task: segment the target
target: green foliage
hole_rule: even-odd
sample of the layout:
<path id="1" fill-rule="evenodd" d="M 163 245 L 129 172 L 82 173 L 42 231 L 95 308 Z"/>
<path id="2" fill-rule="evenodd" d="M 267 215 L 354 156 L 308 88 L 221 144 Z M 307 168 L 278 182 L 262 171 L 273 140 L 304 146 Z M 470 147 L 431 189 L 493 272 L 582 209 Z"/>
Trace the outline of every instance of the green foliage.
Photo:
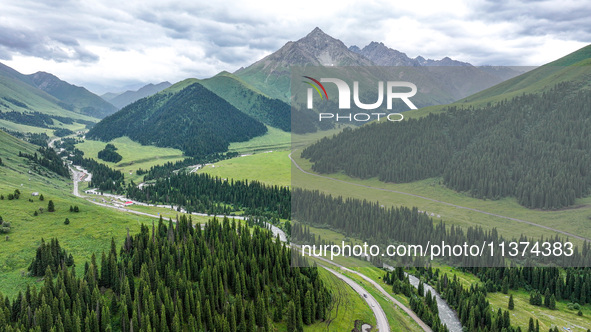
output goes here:
<path id="1" fill-rule="evenodd" d="M 245 331 L 270 330 L 271 307 L 277 308 L 277 304 L 289 299 L 294 316 L 292 320 L 296 330 L 303 331 L 302 310 L 295 309 L 294 302 L 301 308 L 305 301 L 316 310 L 307 317 L 309 324 L 324 319 L 332 297 L 319 276 L 317 268 L 291 268 L 291 249 L 274 239 L 269 231 L 258 228 L 251 232 L 248 228 L 227 219 L 220 221 L 213 219 L 205 229 L 194 228 L 190 219 L 182 217 L 176 224 L 165 225 L 162 219 L 152 227 L 152 233 L 143 225 L 140 234 L 126 237 L 122 248 L 118 252 L 113 240 L 109 252 L 101 254 L 100 269 L 94 254 L 81 277 L 77 276 L 62 263 L 55 271 L 48 265 L 44 284 L 39 291 L 30 288 L 12 300 L 1 298 L 0 309 L 5 326 L 12 328 L 49 330 L 58 328 L 61 324 L 78 327 L 82 322 L 92 331 L 108 331 L 109 327 L 124 331 L 138 330 L 152 326 L 159 331 Z M 48 260 L 55 261 L 55 254 L 49 251 L 57 246 L 46 245 L 38 249 L 39 263 Z M 36 320 L 27 320 L 28 312 L 36 312 Z M 51 277 L 57 274 L 56 281 Z"/>
<path id="2" fill-rule="evenodd" d="M 212 92 L 196 82 L 175 94 L 169 93 L 160 93 L 150 97 L 139 100 L 100 122 L 88 132 L 87 137 L 108 141 L 117 137 L 128 136 L 133 140 L 143 144 L 177 148 L 183 151 L 186 155 L 197 156 L 226 151 L 230 142 L 246 141 L 252 138 L 266 133 L 267 129 L 262 123 L 249 117 Z"/>
<path id="3" fill-rule="evenodd" d="M 509 301 L 508 304 L 508 308 L 509 310 L 513 310 L 515 307 L 513 296 L 514 295 L 510 295 Z"/>
<path id="4" fill-rule="evenodd" d="M 498 243 L 504 241 L 539 241 L 562 242 L 566 240 L 557 236 L 551 239 L 529 238 L 523 235 L 509 239 L 500 237 L 496 228 L 488 231 L 479 226 L 471 226 L 461 229 L 452 224 L 449 228 L 444 221 L 436 222 L 425 213 L 420 211 L 416 208 L 398 207 L 384 207 L 378 202 L 333 196 L 324 194 L 318 191 L 309 191 L 294 187 L 292 191 L 291 210 L 291 219 L 311 225 L 327 227 L 348 237 L 363 239 L 371 239 L 373 244 L 384 247 L 394 242 L 407 243 L 425 246 L 430 242 L 437 241 L 444 241 L 452 246 L 467 244 Z M 484 266 L 504 267 L 508 264 L 502 257 L 485 255 L 481 257 L 444 257 L 446 262 L 463 266 L 479 267 L 476 271 Z M 574 249 L 573 255 L 562 260 L 565 265 L 572 264 L 581 264 L 581 259 L 585 262 L 591 262 L 591 252 L 589 244 L 584 244 L 582 248 Z M 547 259 L 526 254 L 528 264 L 544 263 Z M 406 256 L 402 257 L 398 256 L 397 261 L 404 262 L 414 258 Z M 518 257 L 510 259 L 515 262 L 524 262 L 524 258 Z M 490 290 L 497 289 L 492 281 L 487 286 Z M 494 283 L 503 281 L 503 277 L 493 279 Z M 294 241 L 300 240 L 292 237 Z"/>
<path id="5" fill-rule="evenodd" d="M 281 100 L 269 97 L 265 95 L 257 89 L 247 84 L 235 75 L 224 72 L 213 77 L 199 82 L 208 89 L 227 101 L 235 107 L 250 116 L 268 125 L 288 132 L 291 131 L 291 109 L 290 105 Z"/>
<path id="6" fill-rule="evenodd" d="M 39 199 L 39 201 L 44 201 L 44 197 L 43 194 L 40 194 Z"/>
<path id="7" fill-rule="evenodd" d="M 0 119 L 1 119 L 21 124 L 43 128 L 48 128 L 54 124 L 53 119 L 49 115 L 38 112 L 22 112 L 11 111 L 7 112 L 0 112 Z"/>
<path id="8" fill-rule="evenodd" d="M 190 166 L 199 164 L 203 165 L 209 163 L 214 163 L 223 160 L 237 157 L 239 153 L 233 152 L 228 152 L 223 154 L 217 153 L 213 154 L 202 157 L 197 157 L 187 158 L 174 162 L 168 162 L 162 165 L 158 165 L 152 166 L 148 171 L 142 172 L 145 174 L 144 181 L 146 181 L 169 176 L 180 169 Z"/>
<path id="9" fill-rule="evenodd" d="M 41 244 L 37 249 L 35 257 L 28 268 L 28 270 L 32 276 L 44 276 L 48 270 L 53 274 L 57 273 L 63 265 L 69 267 L 75 264 L 71 254 L 69 256 L 65 249 L 61 248 L 58 240 L 54 238 L 47 244 L 42 238 Z"/>
<path id="10" fill-rule="evenodd" d="M 62 160 L 57 154 L 54 150 L 48 147 L 42 147 L 38 149 L 39 156 L 36 151 L 33 155 L 25 153 L 19 151 L 19 157 L 23 157 L 29 159 L 34 163 L 41 166 L 46 168 L 51 171 L 61 176 L 65 177 L 69 177 L 69 171 L 67 167 Z"/>
<path id="11" fill-rule="evenodd" d="M 8 222 L 3 220 L 2 216 L 0 216 L 0 234 L 5 234 L 10 232 L 10 230 L 11 224 Z"/>
<path id="12" fill-rule="evenodd" d="M 66 128 L 59 128 L 55 130 L 54 131 L 54 135 L 58 137 L 63 137 L 74 134 L 74 132 L 73 131 Z"/>
<path id="13" fill-rule="evenodd" d="M 531 208 L 555 209 L 574 204 L 575 199 L 591 193 L 591 172 L 586 171 L 591 163 L 591 156 L 587 153 L 591 147 L 591 135 L 587 129 L 591 124 L 587 113 L 591 106 L 591 97 L 587 92 L 569 93 L 577 87 L 568 83 L 562 83 L 541 95 L 524 95 L 486 107 L 462 109 L 455 107 L 448 108 L 445 113 L 429 116 L 416 120 L 412 119 L 398 123 L 387 122 L 365 126 L 356 130 L 347 129 L 335 137 L 325 138 L 304 150 L 301 156 L 314 162 L 313 169 L 324 174 L 342 171 L 348 175 L 364 179 L 374 177 L 386 182 L 408 182 L 434 177 L 443 177 L 445 185 L 460 192 L 465 192 L 477 198 L 497 199 L 513 195 L 521 205 Z"/>
<path id="14" fill-rule="evenodd" d="M 55 206 L 53 200 L 49 200 L 47 210 L 49 212 L 55 212 Z"/>
<path id="15" fill-rule="evenodd" d="M 232 211 L 243 209 L 247 215 L 265 216 L 279 218 L 289 218 L 291 193 L 288 187 L 268 186 L 256 181 L 225 180 L 205 174 L 195 173 L 190 174 L 178 173 L 165 178 L 158 179 L 155 183 L 139 188 L 130 184 L 127 189 L 127 197 L 138 201 L 179 205 L 190 211 L 206 212 L 212 214 L 228 214 Z"/>
<path id="16" fill-rule="evenodd" d="M 63 81 L 51 74 L 42 72 L 38 72 L 28 76 L 31 85 L 44 91 L 59 100 L 59 105 L 65 109 L 76 110 L 83 114 L 98 118 L 102 118 L 117 111 L 116 107 L 110 104 L 101 98 L 82 87 L 75 86 Z"/>
<path id="17" fill-rule="evenodd" d="M 98 158 L 105 161 L 110 162 L 117 163 L 122 160 L 122 156 L 116 152 L 117 148 L 112 144 L 107 144 L 104 149 L 98 152 Z"/>
<path id="18" fill-rule="evenodd" d="M 66 218 L 64 222 L 65 225 L 69 225 L 70 223 L 70 222 L 69 218 Z"/>

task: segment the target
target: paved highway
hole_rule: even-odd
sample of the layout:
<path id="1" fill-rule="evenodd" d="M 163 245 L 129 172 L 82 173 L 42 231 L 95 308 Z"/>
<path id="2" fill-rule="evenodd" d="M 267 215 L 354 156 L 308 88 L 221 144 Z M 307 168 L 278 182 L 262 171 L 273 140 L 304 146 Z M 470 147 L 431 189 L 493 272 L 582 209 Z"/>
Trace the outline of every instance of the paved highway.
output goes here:
<path id="1" fill-rule="evenodd" d="M 332 273 L 351 287 L 365 300 L 372 310 L 376 318 L 376 325 L 375 327 L 379 332 L 390 331 L 388 320 L 383 309 L 376 299 L 361 286 L 357 283 L 351 279 L 344 275 L 332 269 L 325 266 L 318 264 L 323 268 Z"/>

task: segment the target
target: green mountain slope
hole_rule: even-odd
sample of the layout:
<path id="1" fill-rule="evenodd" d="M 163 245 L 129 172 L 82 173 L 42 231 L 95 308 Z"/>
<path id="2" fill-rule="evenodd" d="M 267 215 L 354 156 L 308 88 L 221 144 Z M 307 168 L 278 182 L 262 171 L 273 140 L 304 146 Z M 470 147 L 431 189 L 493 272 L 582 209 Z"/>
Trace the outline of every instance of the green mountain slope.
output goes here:
<path id="1" fill-rule="evenodd" d="M 198 83 L 193 83 L 189 80 L 173 86 L 160 92 L 153 96 L 141 99 L 127 106 L 118 112 L 104 119 L 88 132 L 87 137 L 93 139 L 108 141 L 121 136 L 127 136 L 141 144 L 177 148 L 181 150 L 188 155 L 201 155 L 226 151 L 230 142 L 241 142 L 266 133 L 267 129 L 265 125 L 241 112 L 229 103 Z"/>
<path id="2" fill-rule="evenodd" d="M 96 118 L 82 114 L 75 107 L 70 104 L 60 100 L 44 91 L 34 86 L 31 76 L 23 75 L 19 73 L 11 68 L 0 63 L 0 118 L 4 121 L 1 126 L 6 126 L 14 129 L 18 129 L 20 125 L 28 125 L 23 127 L 25 131 L 36 131 L 29 126 L 40 127 L 39 124 L 40 117 L 45 117 L 42 128 L 60 128 L 59 123 L 46 119 L 49 117 L 54 119 L 63 123 L 69 123 L 73 120 L 83 124 L 93 123 L 97 121 Z M 16 126 L 12 126 L 13 123 L 20 124 Z"/>
<path id="3" fill-rule="evenodd" d="M 445 186 L 478 198 L 495 199 L 514 196 L 519 204 L 530 208 L 555 209 L 574 204 L 576 199 L 591 194 L 591 158 L 588 153 L 591 148 L 591 102 L 588 76 L 591 71 L 589 57 L 589 47 L 557 61 L 509 82 L 503 83 L 468 99 L 501 101 L 482 106 L 456 104 L 442 109 L 440 113 L 396 123 L 387 122 L 365 126 L 356 130 L 347 130 L 333 138 L 323 140 L 305 150 L 301 155 L 314 163 L 314 170 L 323 173 L 343 172 L 350 176 L 365 178 L 377 177 L 382 181 L 400 183 L 442 176 Z M 556 63 L 570 65 L 557 68 Z"/>
<path id="4" fill-rule="evenodd" d="M 199 82 L 208 89 L 227 101 L 235 107 L 250 116 L 270 126 L 289 132 L 291 128 L 290 105 L 278 99 L 270 98 L 254 87 L 249 85 L 236 76 L 227 72 L 223 72 L 213 77 Z"/>
<path id="5" fill-rule="evenodd" d="M 115 112 L 117 108 L 91 92 L 84 88 L 70 84 L 62 80 L 51 74 L 43 72 L 38 72 L 28 76 L 34 86 L 44 91 L 65 103 L 72 106 L 76 110 L 83 114 L 97 118 L 102 118 Z"/>
<path id="6" fill-rule="evenodd" d="M 461 101 L 473 104 L 481 104 L 498 101 L 520 95 L 524 93 L 541 93 L 550 89 L 556 84 L 562 82 L 569 82 L 576 85 L 577 89 L 591 86 L 591 44 L 568 55 L 523 74 L 475 94 Z"/>

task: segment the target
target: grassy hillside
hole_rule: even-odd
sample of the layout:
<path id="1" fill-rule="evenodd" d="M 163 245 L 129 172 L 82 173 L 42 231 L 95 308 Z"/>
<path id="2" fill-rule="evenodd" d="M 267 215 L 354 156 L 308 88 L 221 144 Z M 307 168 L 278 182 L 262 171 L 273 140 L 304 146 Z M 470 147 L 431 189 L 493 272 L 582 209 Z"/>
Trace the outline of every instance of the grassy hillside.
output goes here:
<path id="1" fill-rule="evenodd" d="M 251 155 L 245 155 L 241 157 L 231 159 L 218 162 L 213 165 L 207 165 L 198 171 L 223 178 L 232 178 L 238 180 L 245 180 L 243 179 L 254 180 L 259 179 L 264 175 L 262 182 L 273 185 L 284 186 L 288 186 L 291 184 L 290 177 L 290 169 L 289 160 L 286 156 L 286 151 L 276 151 L 272 152 L 262 152 Z"/>
<path id="2" fill-rule="evenodd" d="M 47 240 L 54 237 L 58 238 L 63 248 L 73 255 L 77 266 L 77 272 L 81 274 L 84 270 L 84 262 L 90 259 L 93 253 L 100 256 L 100 251 L 109 249 L 111 237 L 115 238 L 118 247 L 121 243 L 128 227 L 132 233 L 139 231 L 139 223 L 152 223 L 152 218 L 126 214 L 98 206 L 72 195 L 72 187 L 71 180 L 53 175 L 43 176 L 34 172 L 30 173 L 31 167 L 26 159 L 18 157 L 18 152 L 34 153 L 37 147 L 17 139 L 0 130 L 0 153 L 4 166 L 0 166 L 0 194 L 4 196 L 4 200 L 0 200 L 0 214 L 4 220 L 11 223 L 11 231 L 0 238 L 2 245 L 0 252 L 0 292 L 11 297 L 24 290 L 26 286 L 38 284 L 38 278 L 26 277 L 27 268 L 35 254 L 35 250 L 43 238 Z M 49 199 L 55 203 L 56 211 L 39 213 L 39 208 L 47 209 Z M 8 200 L 8 194 L 13 193 L 16 188 L 21 192 L 20 199 Z M 79 205 L 80 213 L 69 213 L 69 205 Z M 33 191 L 44 195 L 44 201 L 40 201 L 38 196 L 32 196 Z M 70 219 L 70 225 L 64 225 L 65 217 Z M 33 216 L 36 209 L 40 215 Z"/>
<path id="3" fill-rule="evenodd" d="M 74 128 L 82 128 L 88 123 L 95 123 L 97 119 L 87 115 L 81 114 L 80 111 L 71 105 L 58 99 L 42 90 L 35 87 L 30 77 L 19 73 L 12 69 L 0 63 L 0 112 L 5 113 L 9 112 L 26 113 L 38 112 L 53 118 L 53 124 L 48 127 L 59 127 L 59 120 L 62 118 L 74 119 Z M 0 119 L 0 127 L 23 132 L 37 132 L 40 130 L 46 131 L 47 128 L 41 128 L 34 125 L 32 129 L 20 126 L 30 126 L 30 123 Z M 31 117 L 36 117 L 36 115 L 31 115 Z"/>
<path id="4" fill-rule="evenodd" d="M 235 107 L 250 116 L 270 126 L 278 128 L 285 131 L 290 131 L 291 125 L 290 105 L 281 100 L 270 98 L 254 87 L 249 85 L 236 76 L 226 72 L 222 72 L 214 77 L 200 81 L 201 84 L 227 101 Z"/>
<path id="5" fill-rule="evenodd" d="M 61 80 L 55 76 L 51 74 L 43 72 L 37 72 L 29 76 L 32 83 L 38 88 L 57 98 L 63 103 L 83 114 L 97 118 L 102 118 L 115 112 L 117 108 L 85 88 L 73 85 Z"/>
<path id="6" fill-rule="evenodd" d="M 477 106 L 481 106 L 497 102 L 527 93 L 542 93 L 549 90 L 557 84 L 563 82 L 570 82 L 575 84 L 578 89 L 584 89 L 588 90 L 591 86 L 591 44 L 574 52 L 554 61 L 513 78 L 487 89 L 462 99 L 450 105 L 462 107 Z M 449 105 L 438 105 L 410 111 L 404 113 L 405 117 L 410 118 L 416 118 L 425 116 L 432 113 L 438 113 L 444 110 Z"/>

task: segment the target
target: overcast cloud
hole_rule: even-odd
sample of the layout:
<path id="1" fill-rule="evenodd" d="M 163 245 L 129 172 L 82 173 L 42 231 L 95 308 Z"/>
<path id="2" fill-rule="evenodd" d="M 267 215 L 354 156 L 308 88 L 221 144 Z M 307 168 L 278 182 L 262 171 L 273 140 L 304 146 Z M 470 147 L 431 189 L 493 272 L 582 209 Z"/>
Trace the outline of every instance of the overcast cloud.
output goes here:
<path id="1" fill-rule="evenodd" d="M 446 56 L 477 65 L 541 65 L 591 43 L 591 5 L 586 1 L 486 1 L 482 0 L 414 1 L 340 1 L 333 3 L 311 0 L 288 2 L 268 1 L 250 1 L 140 0 L 115 1 L 57 0 L 0 0 L 0 61 L 26 74 L 41 71 L 50 72 L 71 83 L 84 86 L 99 94 L 167 80 L 173 83 L 188 77 L 207 78 L 223 70 L 232 72 L 250 64 L 283 46 L 286 42 L 303 37 L 317 26 L 327 33 L 349 45 L 365 46 L 372 41 L 379 41 L 412 57 L 420 55 L 426 58 L 439 59 Z"/>

